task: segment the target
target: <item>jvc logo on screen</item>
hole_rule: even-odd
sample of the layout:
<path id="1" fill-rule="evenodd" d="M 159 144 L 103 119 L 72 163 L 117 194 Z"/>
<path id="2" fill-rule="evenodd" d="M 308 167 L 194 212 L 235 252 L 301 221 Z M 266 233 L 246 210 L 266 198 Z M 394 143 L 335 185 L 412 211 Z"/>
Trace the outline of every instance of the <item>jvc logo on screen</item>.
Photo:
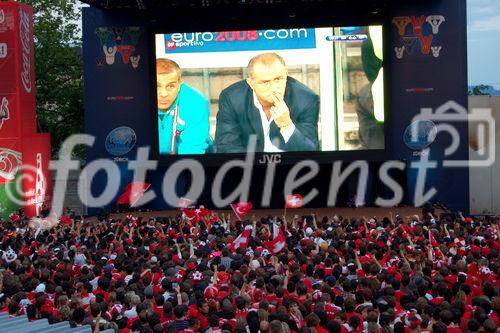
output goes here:
<path id="1" fill-rule="evenodd" d="M 281 154 L 265 154 L 257 161 L 261 164 L 280 164 L 281 162 Z"/>

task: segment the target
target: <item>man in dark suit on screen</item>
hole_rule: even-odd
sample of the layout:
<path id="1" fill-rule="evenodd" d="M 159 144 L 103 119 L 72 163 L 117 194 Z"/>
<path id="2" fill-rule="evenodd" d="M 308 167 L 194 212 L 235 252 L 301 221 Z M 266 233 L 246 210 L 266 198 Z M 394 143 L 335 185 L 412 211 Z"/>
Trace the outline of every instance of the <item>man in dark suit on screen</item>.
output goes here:
<path id="1" fill-rule="evenodd" d="M 249 61 L 248 68 L 248 78 L 231 85 L 220 93 L 215 139 L 218 153 L 237 153 L 246 152 L 249 140 L 252 135 L 256 135 L 256 152 L 310 151 L 319 151 L 318 134 L 319 97 L 309 88 L 295 79 L 287 76 L 287 70 L 283 58 L 276 53 L 265 53 L 256 56 Z"/>

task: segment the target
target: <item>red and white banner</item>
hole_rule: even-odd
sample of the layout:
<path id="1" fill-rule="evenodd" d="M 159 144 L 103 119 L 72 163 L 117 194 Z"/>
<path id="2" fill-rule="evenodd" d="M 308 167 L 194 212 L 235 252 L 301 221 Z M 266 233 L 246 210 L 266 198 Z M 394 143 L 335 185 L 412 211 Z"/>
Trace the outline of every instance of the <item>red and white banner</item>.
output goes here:
<path id="1" fill-rule="evenodd" d="M 32 8 L 28 5 L 16 2 L 0 2 L 0 50 L 0 138 L 19 137 L 26 135 L 32 135 L 36 133 L 35 75 L 34 63 L 33 18 Z"/>
<path id="2" fill-rule="evenodd" d="M 0 183 L 5 184 L 15 181 L 19 176 L 23 193 L 16 193 L 23 199 L 26 216 L 32 217 L 40 215 L 43 204 L 51 200 L 51 186 L 52 182 L 49 167 L 51 153 L 50 138 L 49 134 L 37 134 L 36 123 L 36 110 L 33 25 L 33 9 L 28 5 L 17 2 L 0 2 L 0 148 L 0 157 L 3 163 L 0 167 Z M 1 200 L 15 200 L 7 196 Z M 14 146 L 18 147 L 15 149 L 8 148 Z"/>
<path id="3" fill-rule="evenodd" d="M 38 134 L 28 137 L 24 137 L 22 141 L 22 185 L 24 192 L 25 212 L 27 216 L 40 216 L 41 210 L 44 203 L 49 204 L 51 200 L 52 186 L 51 174 L 49 168 L 51 154 L 50 141 L 50 136 L 47 134 Z"/>
<path id="4" fill-rule="evenodd" d="M 248 245 L 250 239 L 251 229 L 245 229 L 229 246 L 230 250 L 233 252 L 237 249 L 239 248 L 246 249 Z"/>
<path id="5" fill-rule="evenodd" d="M 126 185 L 125 191 L 119 198 L 117 202 L 119 204 L 127 204 L 131 206 L 134 206 L 151 186 L 151 184 L 143 182 L 132 182 Z"/>
<path id="6" fill-rule="evenodd" d="M 434 236 L 432 232 L 429 229 L 429 240 L 432 247 L 438 247 L 439 245 Z"/>
<path id="7" fill-rule="evenodd" d="M 277 225 L 273 223 L 273 240 L 265 242 L 266 247 L 268 248 L 270 252 L 274 255 L 278 253 L 285 248 L 286 244 L 286 238 L 282 230 Z"/>
<path id="8" fill-rule="evenodd" d="M 295 209 L 293 208 L 298 208 L 302 207 L 302 196 L 299 194 L 290 194 L 292 195 L 287 195 L 286 200 L 286 208 L 290 208 Z"/>

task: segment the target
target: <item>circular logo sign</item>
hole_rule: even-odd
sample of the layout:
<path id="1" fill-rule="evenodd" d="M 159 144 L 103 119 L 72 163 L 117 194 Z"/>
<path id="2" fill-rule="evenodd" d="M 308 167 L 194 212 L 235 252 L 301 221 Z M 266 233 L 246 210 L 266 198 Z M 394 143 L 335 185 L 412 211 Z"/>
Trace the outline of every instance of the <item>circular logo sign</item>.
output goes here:
<path id="1" fill-rule="evenodd" d="M 436 126 L 432 121 L 428 120 L 417 120 L 409 125 L 406 129 L 404 133 L 404 141 L 407 147 L 413 150 L 421 150 L 427 147 L 434 142 L 437 134 L 437 130 Z"/>
<path id="2" fill-rule="evenodd" d="M 133 129 L 129 127 L 124 126 L 122 127 L 118 127 L 112 130 L 107 136 L 105 142 L 105 147 L 108 152 L 109 153 L 115 156 L 121 156 L 126 154 L 132 150 L 136 143 L 136 134 Z"/>

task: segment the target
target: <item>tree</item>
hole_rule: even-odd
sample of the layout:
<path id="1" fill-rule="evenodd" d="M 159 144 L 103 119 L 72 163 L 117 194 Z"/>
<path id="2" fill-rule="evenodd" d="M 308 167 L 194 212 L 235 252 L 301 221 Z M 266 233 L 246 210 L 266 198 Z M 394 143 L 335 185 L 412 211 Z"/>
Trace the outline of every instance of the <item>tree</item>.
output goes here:
<path id="1" fill-rule="evenodd" d="M 490 93 L 489 92 L 492 87 L 488 85 L 481 84 L 476 86 L 475 86 L 469 91 L 469 95 L 490 95 Z"/>
<path id="2" fill-rule="evenodd" d="M 81 34 L 78 23 L 82 19 L 76 0 L 23 0 L 33 7 L 34 15 L 35 63 L 36 78 L 37 122 L 39 132 L 47 132 L 51 134 L 52 152 L 53 159 L 57 157 L 61 145 L 68 136 L 75 133 L 84 133 L 83 80 L 83 66 L 81 46 Z M 76 156 L 80 158 L 84 157 L 84 147 L 77 147 Z"/>

